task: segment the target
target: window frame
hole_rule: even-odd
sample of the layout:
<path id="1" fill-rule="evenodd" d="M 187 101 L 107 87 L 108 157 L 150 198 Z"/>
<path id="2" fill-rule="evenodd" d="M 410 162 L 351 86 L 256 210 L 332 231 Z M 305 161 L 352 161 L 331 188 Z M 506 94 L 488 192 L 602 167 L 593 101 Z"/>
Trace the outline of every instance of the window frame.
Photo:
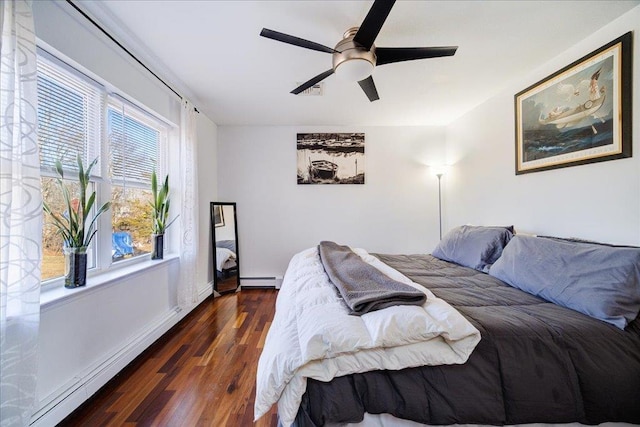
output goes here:
<path id="1" fill-rule="evenodd" d="M 108 128 L 108 108 L 118 103 L 126 105 L 132 118 L 154 129 L 160 128 L 161 135 L 158 144 L 157 166 L 158 176 L 165 176 L 167 168 L 170 147 L 178 126 L 132 98 L 124 95 L 112 85 L 94 75 L 45 44 L 38 43 L 36 55 L 38 62 L 43 58 L 74 78 L 84 80 L 100 89 L 101 105 L 99 120 L 100 136 L 93 149 L 89 148 L 86 155 L 91 156 L 90 161 L 97 156 L 100 160 L 92 172 L 91 183 L 95 186 L 96 196 L 96 206 L 100 206 L 111 199 L 112 185 L 108 172 L 110 160 Z M 112 257 L 112 214 L 110 208 L 97 219 L 97 232 L 91 244 L 91 250 L 93 258 L 93 267 L 87 270 L 88 285 L 93 281 L 102 282 L 101 275 L 105 279 L 119 270 L 124 271 L 148 269 L 151 253 L 113 262 Z M 40 281 L 41 291 L 46 292 L 63 287 L 64 275 Z M 58 176 L 54 168 L 40 166 L 41 178 L 48 177 L 54 178 Z M 166 254 L 169 260 L 176 256 L 168 241 Z M 73 172 L 65 170 L 65 180 L 69 178 L 75 180 Z M 136 188 L 151 188 L 140 186 Z"/>

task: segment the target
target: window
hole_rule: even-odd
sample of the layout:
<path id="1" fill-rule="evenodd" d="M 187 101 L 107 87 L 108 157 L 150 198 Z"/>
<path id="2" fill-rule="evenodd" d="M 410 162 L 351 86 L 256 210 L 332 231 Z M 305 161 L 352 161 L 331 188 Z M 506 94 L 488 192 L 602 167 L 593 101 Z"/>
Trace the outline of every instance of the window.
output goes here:
<path id="1" fill-rule="evenodd" d="M 56 183 L 55 163 L 59 159 L 63 166 L 65 182 L 71 185 L 77 181 L 77 154 L 81 156 L 86 166 L 97 157 L 99 162 L 92 171 L 90 190 L 97 191 L 98 207 L 111 198 L 112 208 L 101 216 L 97 234 L 88 251 L 89 269 L 105 269 L 114 263 L 148 254 L 151 250 L 150 240 L 151 230 L 151 173 L 155 168 L 162 177 L 161 153 L 166 146 L 170 126 L 116 95 L 108 95 L 105 87 L 58 60 L 42 50 L 38 50 L 38 126 L 43 199 L 55 210 L 64 212 L 63 198 Z M 44 214 L 42 282 L 64 276 L 64 262 L 61 239 L 50 222 L 49 216 Z"/>
<path id="2" fill-rule="evenodd" d="M 108 137 L 110 153 L 110 165 L 113 241 L 113 251 L 112 258 L 114 263 L 127 258 L 151 253 L 152 213 L 151 175 L 154 169 L 158 169 L 158 156 L 160 148 L 164 144 L 168 131 L 164 125 L 145 113 L 113 97 L 110 101 L 107 109 Z"/>
<path id="3" fill-rule="evenodd" d="M 72 74 L 61 64 L 55 64 L 54 59 L 45 54 L 40 54 L 38 58 L 38 73 L 37 77 L 38 95 L 38 136 L 39 140 L 43 198 L 56 212 L 64 212 L 64 205 L 62 195 L 56 183 L 55 162 L 59 159 L 62 164 L 66 183 L 71 184 L 77 181 L 77 165 L 76 158 L 79 153 L 85 164 L 93 160 L 99 151 L 102 130 L 103 90 L 96 84 L 88 79 Z M 44 215 L 43 238 L 43 258 L 41 280 L 47 280 L 64 275 L 64 260 L 62 252 L 62 240 L 48 215 Z M 96 262 L 95 244 L 88 250 L 88 268 L 95 268 Z M 100 174 L 100 168 L 96 167 L 93 171 L 95 175 L 92 179 L 91 185 L 95 190 Z"/>

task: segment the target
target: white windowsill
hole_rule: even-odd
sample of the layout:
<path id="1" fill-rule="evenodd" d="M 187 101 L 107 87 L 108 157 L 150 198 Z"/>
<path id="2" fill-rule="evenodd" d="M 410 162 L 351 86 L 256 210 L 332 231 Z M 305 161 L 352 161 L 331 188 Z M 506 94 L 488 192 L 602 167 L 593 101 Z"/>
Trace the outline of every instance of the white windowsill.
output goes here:
<path id="1" fill-rule="evenodd" d="M 65 288 L 63 285 L 50 288 L 42 291 L 40 297 L 40 302 L 41 310 L 49 309 L 58 305 L 63 304 L 84 296 L 91 292 L 117 282 L 126 277 L 132 277 L 147 271 L 179 260 L 179 255 L 175 254 L 165 255 L 163 260 L 148 260 L 136 263 L 125 267 L 114 269 L 110 271 L 87 278 L 87 284 L 81 287 L 70 289 Z"/>

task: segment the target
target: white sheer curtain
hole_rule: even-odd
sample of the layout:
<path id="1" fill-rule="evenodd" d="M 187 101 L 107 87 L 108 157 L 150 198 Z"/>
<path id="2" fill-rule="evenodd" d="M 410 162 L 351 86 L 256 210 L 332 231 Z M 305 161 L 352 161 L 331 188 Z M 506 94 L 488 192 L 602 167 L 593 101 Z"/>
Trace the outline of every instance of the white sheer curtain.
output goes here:
<path id="1" fill-rule="evenodd" d="M 197 148 L 196 115 L 193 104 L 183 99 L 181 107 L 180 163 L 180 170 L 182 187 L 180 218 L 181 227 L 180 232 L 180 280 L 178 286 L 178 303 L 180 307 L 188 307 L 196 303 L 198 299 L 198 294 L 196 286 L 197 249 L 198 241 L 198 204 L 197 171 Z"/>
<path id="2" fill-rule="evenodd" d="M 37 85 L 34 24 L 30 0 L 3 0 L 0 4 L 1 43 L 0 86 L 0 247 L 1 254 L 0 286 L 0 426 L 28 426 L 35 405 L 38 331 L 40 312 L 40 278 L 42 223 L 42 210 L 37 132 Z"/>

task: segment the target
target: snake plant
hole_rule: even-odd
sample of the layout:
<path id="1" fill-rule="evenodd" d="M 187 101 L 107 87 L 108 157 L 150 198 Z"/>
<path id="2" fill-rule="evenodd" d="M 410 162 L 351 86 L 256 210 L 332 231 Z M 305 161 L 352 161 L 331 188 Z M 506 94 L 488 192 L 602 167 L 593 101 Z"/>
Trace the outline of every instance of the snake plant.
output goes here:
<path id="1" fill-rule="evenodd" d="M 152 217 L 153 221 L 152 228 L 154 234 L 164 234 L 165 230 L 177 219 L 177 217 L 170 221 L 169 220 L 170 203 L 169 192 L 169 175 L 166 176 L 164 182 L 160 188 L 158 188 L 158 181 L 155 169 L 152 173 L 151 183 L 153 200 L 151 203 L 152 209 Z"/>
<path id="2" fill-rule="evenodd" d="M 65 248 L 87 248 L 97 232 L 96 220 L 101 214 L 109 209 L 110 202 L 104 203 L 91 218 L 92 209 L 96 200 L 96 192 L 92 191 L 87 198 L 87 191 L 90 181 L 91 171 L 96 164 L 98 159 L 94 159 L 85 170 L 82 159 L 78 154 L 77 159 L 78 171 L 79 195 L 72 195 L 68 186 L 63 182 L 64 173 L 61 161 L 56 159 L 55 168 L 58 175 L 57 181 L 62 193 L 66 209 L 64 213 L 56 212 L 45 202 L 43 202 L 43 209 L 53 220 L 53 224 L 57 229 L 63 240 Z"/>

